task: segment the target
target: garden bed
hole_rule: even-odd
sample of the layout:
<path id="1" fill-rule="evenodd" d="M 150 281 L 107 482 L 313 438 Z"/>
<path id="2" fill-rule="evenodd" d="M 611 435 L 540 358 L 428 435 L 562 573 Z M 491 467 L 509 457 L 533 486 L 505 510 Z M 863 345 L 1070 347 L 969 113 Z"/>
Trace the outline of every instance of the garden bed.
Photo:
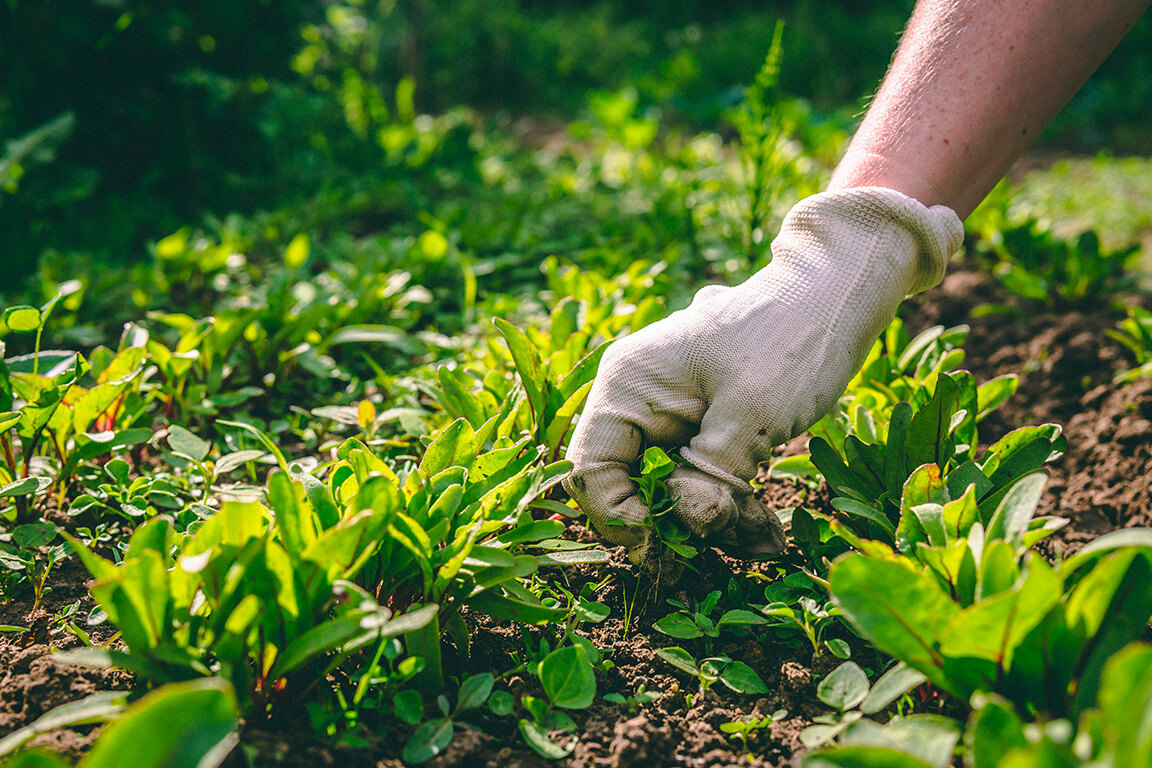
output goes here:
<path id="1" fill-rule="evenodd" d="M 611 615 L 586 633 L 612 664 L 600 669 L 596 702 L 573 715 L 580 738 L 571 757 L 550 763 L 523 745 L 514 719 L 483 716 L 457 734 L 447 751 L 424 764 L 438 768 L 477 766 L 499 768 L 556 765 L 584 768 L 643 765 L 720 766 L 787 766 L 801 749 L 799 732 L 827 709 L 815 696 L 816 682 L 840 661 L 827 653 L 814 657 L 810 646 L 766 644 L 751 637 L 719 641 L 717 650 L 749 665 L 767 685 L 767 694 L 741 695 L 716 685 L 697 695 L 695 681 L 655 655 L 656 649 L 676 644 L 651 626 L 668 611 L 667 596 L 694 603 L 734 582 L 757 583 L 746 574 L 772 565 L 746 566 L 711 552 L 700 559 L 698 573 L 654 591 L 616 549 L 608 563 L 544 572 L 576 594 L 585 583 L 598 584 L 597 599 L 611 608 Z M 1121 316 L 1109 307 L 1065 313 L 1037 311 L 1011 297 L 986 273 L 959 265 L 940 287 L 908 302 L 902 313 L 913 332 L 934 324 L 970 324 L 965 365 L 981 382 L 1009 372 L 1022 376 L 1017 394 L 981 425 L 981 444 L 987 444 L 1019 425 L 1053 422 L 1063 425 L 1069 449 L 1055 464 L 1039 512 L 1069 518 L 1070 524 L 1041 547 L 1048 557 L 1062 557 L 1111 529 L 1152 524 L 1152 389 L 1148 382 L 1113 384 L 1114 374 L 1129 365 L 1122 347 L 1104 334 Z M 54 661 L 48 650 L 77 644 L 69 634 L 48 637 L 52 617 L 79 600 L 81 617 L 95 605 L 85 591 L 86 571 L 71 557 L 50 579 L 53 588 L 34 617 L 29 599 L 0 605 L 0 623 L 32 627 L 32 632 L 0 634 L 0 735 L 29 723 L 48 709 L 96 690 L 127 688 L 130 675 L 70 666 Z M 302 711 L 290 719 L 247 728 L 244 746 L 258 766 L 401 766 L 398 755 L 412 729 L 397 722 L 390 730 L 336 743 L 315 737 Z M 474 643 L 468 653 L 449 648 L 444 661 L 447 676 L 503 672 L 515 666 L 529 630 L 473 612 L 465 615 Z M 774 508 L 804 504 L 829 510 L 827 494 L 798 482 L 764 477 L 762 495 Z M 35 743 L 79 755 L 95 736 L 91 727 L 42 735 Z M 788 713 L 750 733 L 746 744 L 720 729 L 723 724 L 768 717 L 782 710 Z M 640 688 L 661 695 L 656 701 L 634 705 L 605 702 L 604 694 L 635 695 Z M 502 683 L 516 697 L 539 688 L 534 678 L 513 675 Z M 862 665 L 875 653 L 861 641 L 846 637 Z M 588 532 L 575 521 L 564 536 L 586 540 Z M 921 698 L 916 711 L 936 711 L 939 701 Z M 238 752 L 228 764 L 246 764 Z M 96 627 L 97 638 L 112 630 Z"/>

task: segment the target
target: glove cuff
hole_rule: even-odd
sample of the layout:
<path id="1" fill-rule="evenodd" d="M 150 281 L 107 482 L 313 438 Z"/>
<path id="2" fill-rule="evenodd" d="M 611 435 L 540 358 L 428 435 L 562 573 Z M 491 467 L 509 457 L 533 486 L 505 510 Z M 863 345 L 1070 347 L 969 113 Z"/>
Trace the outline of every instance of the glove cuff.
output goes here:
<path id="1" fill-rule="evenodd" d="M 942 281 L 948 258 L 961 247 L 964 235 L 962 222 L 952 209 L 941 204 L 929 207 L 898 191 L 882 187 L 857 187 L 814 195 L 798 203 L 785 218 L 781 232 L 796 228 L 802 231 L 831 218 L 857 223 L 860 228 L 853 236 L 866 232 L 876 232 L 885 227 L 898 226 L 909 234 L 916 247 L 916 253 L 903 271 L 907 278 L 906 294 L 911 295 L 931 288 Z M 859 243 L 845 243 L 845 248 L 850 249 Z"/>

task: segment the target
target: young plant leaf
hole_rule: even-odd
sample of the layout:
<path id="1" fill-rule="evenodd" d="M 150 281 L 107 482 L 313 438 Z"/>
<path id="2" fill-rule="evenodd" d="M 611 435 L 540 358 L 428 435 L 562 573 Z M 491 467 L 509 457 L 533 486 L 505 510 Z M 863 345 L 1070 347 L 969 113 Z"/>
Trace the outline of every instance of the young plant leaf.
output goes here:
<path id="1" fill-rule="evenodd" d="M 586 652 L 582 646 L 576 645 L 560 648 L 550 653 L 539 663 L 537 671 L 543 687 L 553 705 L 566 709 L 584 709 L 591 704 L 595 696 L 596 686 L 594 673 Z"/>
<path id="2" fill-rule="evenodd" d="M 864 700 L 870 690 L 867 676 L 855 662 L 847 661 L 837 667 L 822 680 L 817 687 L 817 696 L 825 704 L 842 712 L 849 710 Z"/>
<path id="3" fill-rule="evenodd" d="M 83 761 L 84 768 L 118 768 L 129 765 L 141 768 L 213 768 L 221 764 L 238 742 L 239 710 L 231 685 L 218 677 L 163 685 L 128 707 L 123 714 L 103 732 Z"/>

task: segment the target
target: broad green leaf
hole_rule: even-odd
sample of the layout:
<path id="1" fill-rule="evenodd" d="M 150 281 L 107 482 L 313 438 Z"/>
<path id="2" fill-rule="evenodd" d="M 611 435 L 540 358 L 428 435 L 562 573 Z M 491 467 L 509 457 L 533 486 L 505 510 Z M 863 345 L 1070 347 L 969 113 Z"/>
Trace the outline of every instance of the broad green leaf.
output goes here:
<path id="1" fill-rule="evenodd" d="M 912 507 L 911 512 L 916 518 L 920 528 L 927 536 L 929 546 L 940 547 L 946 546 L 948 539 L 943 520 L 943 507 L 936 503 L 928 503 Z"/>
<path id="2" fill-rule="evenodd" d="M 71 427 L 74 432 L 81 433 L 86 432 L 96 419 L 111 407 L 127 388 L 121 384 L 101 384 L 82 394 L 71 407 Z"/>
<path id="3" fill-rule="evenodd" d="M 1104 557 L 1082 578 L 1065 600 L 1066 622 L 1075 634 L 1077 650 L 1083 649 L 1077 662 L 1081 677 L 1077 692 L 1077 703 L 1080 708 L 1092 706 L 1105 662 L 1123 646 L 1139 637 L 1152 617 L 1152 554 L 1142 550 L 1119 550 Z"/>
<path id="4" fill-rule="evenodd" d="M 923 543 L 918 544 L 913 556 L 928 567 L 944 584 L 961 605 L 968 605 L 974 600 L 977 577 L 975 559 L 968 542 L 960 539 L 944 547 L 932 547 Z"/>
<path id="5" fill-rule="evenodd" d="M 691 639 L 702 637 L 704 633 L 689 616 L 679 612 L 667 615 L 653 624 L 653 628 L 662 633 L 679 639 Z"/>
<path id="6" fill-rule="evenodd" d="M 543 624 L 559 620 L 568 612 L 564 609 L 547 607 L 536 598 L 519 594 L 508 594 L 507 585 L 503 585 L 504 592 L 497 588 L 487 590 L 468 599 L 468 605 L 499 620 L 517 621 L 529 624 Z"/>
<path id="7" fill-rule="evenodd" d="M 949 501 L 946 488 L 940 474 L 940 469 L 936 464 L 929 463 L 918 466 L 908 478 L 903 487 L 900 505 L 900 518 L 896 530 L 896 545 L 902 552 L 909 553 L 914 551 L 916 544 L 929 542 L 929 538 L 919 517 L 914 513 L 914 508 L 927 504 L 943 504 Z"/>
<path id="8" fill-rule="evenodd" d="M 538 665 L 538 676 L 545 691 L 553 705 L 566 709 L 583 709 L 589 706 L 594 699 L 596 688 L 594 673 L 584 648 L 579 645 L 561 647 L 548 654 Z"/>
<path id="9" fill-rule="evenodd" d="M 880 446 L 867 444 L 854 435 L 847 435 L 844 444 L 844 454 L 849 468 L 863 484 L 855 488 L 869 499 L 877 498 L 884 492 L 884 455 Z"/>
<path id="10" fill-rule="evenodd" d="M 549 734 L 550 728 L 543 726 L 532 720 L 519 719 L 519 729 L 526 742 L 539 754 L 549 760 L 559 760 L 571 754 L 575 750 L 576 740 L 574 737 L 567 745 L 562 745 L 552 740 Z"/>
<path id="11" fill-rule="evenodd" d="M 1015 551 L 1009 544 L 1001 539 L 989 541 L 986 538 L 981 559 L 976 595 L 976 600 L 983 600 L 1009 589 L 1016 583 L 1020 573 Z"/>
<path id="12" fill-rule="evenodd" d="M 308 502 L 301 481 L 291 479 L 289 475 L 281 470 L 277 469 L 269 473 L 267 481 L 267 494 L 271 508 L 276 516 L 278 532 L 283 545 L 293 557 L 299 557 L 318 536 L 318 523 L 314 511 Z"/>
<path id="13" fill-rule="evenodd" d="M 771 464 L 769 472 L 773 478 L 790 477 L 812 477 L 820 472 L 812 462 L 810 456 L 806 454 L 800 454 L 779 459 Z"/>
<path id="14" fill-rule="evenodd" d="M 1055 424 L 1021 427 L 1009 433 L 988 448 L 987 454 L 982 464 L 982 471 L 999 487 L 1005 485 L 1009 480 L 1023 475 L 1039 467 L 1046 461 L 1052 460 L 1063 450 L 1066 440 L 1061 433 L 1061 428 Z M 1002 479 L 996 475 L 1003 467 L 1004 471 Z M 1044 441 L 1048 442 L 1048 450 L 1044 450 Z"/>
<path id="15" fill-rule="evenodd" d="M 1138 547 L 1152 551 L 1152 528 L 1127 528 L 1107 533 L 1093 540 L 1065 560 L 1061 567 L 1062 573 L 1070 573 L 1090 562 L 1113 550 L 1131 547 Z"/>
<path id="16" fill-rule="evenodd" d="M 5 363 L 10 374 L 30 374 L 35 371 L 38 375 L 49 378 L 54 378 L 72 368 L 78 357 L 78 353 L 71 350 L 41 350 L 38 355 L 34 353 L 8 358 Z"/>
<path id="17" fill-rule="evenodd" d="M 539 565 L 568 566 L 582 564 L 596 564 L 609 562 L 610 556 L 607 551 L 598 549 L 585 549 L 583 550 L 557 551 L 550 554 L 541 555 L 537 558 Z"/>
<path id="18" fill-rule="evenodd" d="M 820 437 L 813 437 L 809 442 L 808 448 L 810 452 L 812 462 L 819 470 L 832 490 L 838 492 L 843 488 L 857 489 L 862 483 L 848 467 L 827 441 Z"/>
<path id="19" fill-rule="evenodd" d="M 949 439 L 951 419 L 958 406 L 960 391 L 955 381 L 948 374 L 941 374 L 938 378 L 935 391 L 930 401 L 913 416 L 908 428 L 905 447 L 907 465 L 915 467 L 932 462 L 943 469 L 952 456 L 953 445 Z"/>
<path id="20" fill-rule="evenodd" d="M 1105 665 L 1101 679 L 1099 705 L 1102 715 L 1102 727 L 1105 733 L 1105 751 L 1112 766 L 1144 766 L 1152 764 L 1152 647 L 1140 644 L 1132 644 L 1117 652 Z"/>
<path id="21" fill-rule="evenodd" d="M 131 428 L 110 433 L 103 433 L 96 435 L 90 433 L 77 437 L 77 448 L 68 455 L 63 473 L 68 474 L 83 462 L 128 447 L 144 443 L 151 439 L 153 432 L 148 428 Z"/>
<path id="22" fill-rule="evenodd" d="M 1023 580 L 1014 588 L 1004 591 L 962 610 L 951 622 L 944 634 L 940 649 L 945 656 L 961 658 L 981 658 L 994 662 L 1004 672 L 1011 667 L 1015 652 L 1027 634 L 1033 630 L 1062 599 L 1061 582 L 1053 570 L 1040 556 L 1033 556 L 1028 559 Z"/>
<path id="23" fill-rule="evenodd" d="M 459 712 L 480 707 L 487 699 L 491 692 L 494 684 L 494 676 L 489 673 L 480 673 L 469 677 L 461 684 L 457 699 L 456 712 Z"/>
<path id="24" fill-rule="evenodd" d="M 559 448 L 567 435 L 573 419 L 584 403 L 593 383 L 592 381 L 588 381 L 574 392 L 557 410 L 547 425 L 545 437 L 547 445 L 553 448 Z"/>
<path id="25" fill-rule="evenodd" d="M 888 492 L 895 496 L 900 493 L 908 476 L 906 453 L 907 432 L 913 416 L 913 410 L 910 404 L 902 401 L 896 404 L 893 408 L 889 424 L 884 463 L 884 485 Z"/>
<path id="26" fill-rule="evenodd" d="M 918 334 L 915 338 L 910 341 L 900 354 L 896 363 L 896 371 L 905 372 L 928 348 L 942 336 L 944 328 L 941 324 L 926 329 Z M 890 351 L 899 347 L 890 339 L 888 345 Z"/>
<path id="27" fill-rule="evenodd" d="M 315 563 L 322 568 L 329 582 L 339 579 L 351 579 L 376 550 L 389 524 L 389 518 L 369 510 L 365 510 L 322 532 L 300 555 L 301 559 Z"/>
<path id="28" fill-rule="evenodd" d="M 128 707 L 120 717 L 103 731 L 90 752 L 80 763 L 80 768 L 121 768 L 128 765 L 137 768 L 213 768 L 221 764 L 238 742 L 239 710 L 232 686 L 217 677 L 163 685 Z"/>
<path id="29" fill-rule="evenodd" d="M 831 503 L 834 508 L 847 514 L 867 520 L 874 523 L 890 537 L 894 537 L 896 529 L 891 522 L 882 512 L 863 502 L 847 497 L 835 497 Z"/>
<path id="30" fill-rule="evenodd" d="M 525 391 L 535 419 L 540 420 L 544 418 L 544 410 L 549 384 L 548 378 L 537 351 L 525 334 L 513 325 L 502 318 L 495 318 L 494 322 L 498 330 L 506 340 L 518 374 Z"/>
<path id="31" fill-rule="evenodd" d="M 768 693 L 769 689 L 755 671 L 742 661 L 728 661 L 721 669 L 719 679 L 727 687 L 736 692 L 751 695 Z"/>
<path id="32" fill-rule="evenodd" d="M 998 539 L 1002 539 L 1017 551 L 1022 550 L 1024 537 L 1039 501 L 1047 485 L 1048 476 L 1046 471 L 1039 471 L 1022 477 L 1014 482 L 993 513 L 988 523 L 985 538 L 985 543 Z"/>
<path id="33" fill-rule="evenodd" d="M 995 378 L 977 387 L 978 406 L 977 421 L 981 421 L 1016 392 L 1019 377 L 1014 374 L 1007 374 Z"/>
<path id="34" fill-rule="evenodd" d="M 943 505 L 941 512 L 941 520 L 948 542 L 966 539 L 973 525 L 979 521 L 976 486 L 972 484 L 961 490 L 961 493 L 953 495 L 953 500 Z"/>
<path id="35" fill-rule="evenodd" d="M 473 567 L 484 566 L 510 567 L 514 565 L 517 559 L 515 555 L 501 548 L 484 545 L 475 545 L 467 554 L 463 564 Z"/>
<path id="36" fill-rule="evenodd" d="M 364 635 L 375 636 L 382 621 L 386 619 L 385 609 L 361 610 L 357 609 L 316 625 L 291 641 L 279 656 L 269 673 L 270 680 L 277 680 L 309 662 L 354 641 Z"/>
<path id="37" fill-rule="evenodd" d="M 0 433 L 6 431 L 19 422 L 20 418 L 20 411 L 7 411 L 0 414 Z M 5 377 L 3 370 L 0 370 L 0 377 Z M 0 387 L 4 386 L 0 383 Z M 0 361 L 1 366 L 3 361 Z"/>
<path id="38" fill-rule="evenodd" d="M 514 698 L 508 691 L 496 691 L 491 694 L 488 702 L 489 710 L 494 714 L 501 717 L 511 714 L 514 708 Z"/>
<path id="39" fill-rule="evenodd" d="M 842 712 L 851 709 L 864 700 L 870 690 L 867 675 L 855 662 L 847 661 L 838 666 L 817 685 L 817 697 L 825 704 Z"/>
<path id="40" fill-rule="evenodd" d="M 218 419 L 215 424 L 235 428 L 255 437 L 264 448 L 275 457 L 280 468 L 285 472 L 291 474 L 291 470 L 286 457 L 283 452 L 268 435 L 251 424 Z"/>
<path id="41" fill-rule="evenodd" d="M 317 346 L 317 351 L 322 353 L 331 347 L 346 344 L 356 344 L 371 343 L 387 345 L 409 354 L 418 353 L 425 347 L 417 338 L 410 335 L 400 328 L 392 326 L 372 324 L 343 326 Z"/>
<path id="42" fill-rule="evenodd" d="M 748 610 L 740 609 L 733 609 L 725 612 L 717 622 L 717 626 L 732 625 L 757 625 L 767 623 L 767 620 L 760 614 Z"/>
<path id="43" fill-rule="evenodd" d="M 860 710 L 866 714 L 875 714 L 882 711 L 899 698 L 927 681 L 926 677 L 920 672 L 908 666 L 902 662 L 899 662 L 879 678 L 869 691 L 867 695 L 860 705 Z"/>
<path id="44" fill-rule="evenodd" d="M 938 645 L 948 625 L 960 610 L 958 605 L 930 579 L 912 568 L 910 563 L 893 560 L 875 560 L 862 555 L 851 555 L 834 564 L 830 573 L 830 591 L 833 601 L 853 627 L 882 650 L 922 672 L 940 685 L 940 672 L 943 662 Z"/>
<path id="45" fill-rule="evenodd" d="M 39 328 L 42 322 L 40 310 L 32 306 L 20 305 L 5 309 L 3 313 L 3 322 L 8 329 L 18 332 L 26 332 L 33 331 Z"/>
<path id="46" fill-rule="evenodd" d="M 574 365 L 570 371 L 562 376 L 557 385 L 557 391 L 566 402 L 574 397 L 579 389 L 592 380 L 604 353 L 614 341 L 610 340 L 600 344 Z"/>
<path id="47" fill-rule="evenodd" d="M 422 763 L 441 753 L 451 742 L 453 734 L 453 723 L 451 719 L 443 718 L 428 721 L 422 724 L 409 739 L 402 752 L 403 761 L 412 764 Z"/>
<path id="48" fill-rule="evenodd" d="M 495 541 L 501 545 L 508 545 L 526 542 L 533 542 L 558 537 L 564 530 L 565 526 L 561 521 L 551 520 L 542 520 L 521 525 L 496 537 Z"/>
<path id="49" fill-rule="evenodd" d="M 661 479 L 670 475 L 676 466 L 674 461 L 659 447 L 654 446 L 646 449 L 642 457 L 641 476 Z"/>
<path id="50" fill-rule="evenodd" d="M 410 725 L 415 725 L 423 719 L 424 711 L 424 705 L 419 693 L 413 690 L 402 690 L 393 697 L 393 712 L 404 722 Z"/>
<path id="51" fill-rule="evenodd" d="M 7 497 L 21 497 L 36 494 L 52 485 L 52 479 L 48 477 L 34 475 L 7 484 L 0 488 L 0 498 Z"/>
<path id="52" fill-rule="evenodd" d="M 940 768 L 917 758 L 903 751 L 885 747 L 852 745 L 837 747 L 827 750 L 817 750 L 804 755 L 800 762 L 801 768 Z"/>
<path id="53" fill-rule="evenodd" d="M 98 691 L 78 700 L 66 703 L 56 707 L 39 717 L 31 723 L 9 734 L 0 741 L 0 757 L 9 754 L 38 735 L 64 728 L 105 722 L 115 718 L 126 707 L 129 695 L 126 691 Z"/>
<path id="54" fill-rule="evenodd" d="M 169 562 L 169 551 L 173 529 L 172 521 L 165 517 L 156 517 L 139 526 L 131 535 L 125 559 L 130 561 L 143 556 L 145 552 L 151 551 L 159 555 L 164 562 Z"/>
<path id="55" fill-rule="evenodd" d="M 974 486 L 975 497 L 978 500 L 994 489 L 994 485 L 973 461 L 969 460 L 959 465 L 949 473 L 945 479 L 945 484 L 949 495 L 953 500 L 961 497 L 969 486 Z"/>
<path id="56" fill-rule="evenodd" d="M 468 477 L 474 483 L 487 478 L 504 469 L 526 449 L 531 442 L 530 436 L 525 438 L 511 446 L 497 449 L 478 455 L 468 470 Z"/>
<path id="57" fill-rule="evenodd" d="M 71 763 L 53 753 L 34 750 L 22 752 L 11 758 L 3 763 L 3 768 L 72 768 Z"/>
<path id="58" fill-rule="evenodd" d="M 200 438 L 184 427 L 177 425 L 170 425 L 168 433 L 167 441 L 172 450 L 189 457 L 194 460 L 200 462 L 206 459 L 211 448 L 211 443 Z"/>
<path id="59" fill-rule="evenodd" d="M 691 654 L 679 647 L 670 647 L 656 650 L 656 655 L 671 664 L 678 669 L 693 675 L 699 674 L 699 668 Z"/>
<path id="60" fill-rule="evenodd" d="M 114 651 L 91 647 L 81 647 L 74 649 L 56 652 L 53 657 L 62 663 L 101 669 L 110 669 L 117 668 L 127 670 L 146 679 L 156 681 L 165 681 L 169 676 L 157 665 L 145 657 L 120 651 Z"/>
<path id="61" fill-rule="evenodd" d="M 436 371 L 441 393 L 441 401 L 452 416 L 465 418 L 474 429 L 478 429 L 486 422 L 486 414 L 481 400 L 464 385 L 471 379 L 461 369 L 451 369 L 446 366 L 442 366 Z"/>
<path id="62" fill-rule="evenodd" d="M 1016 713 L 1010 702 L 997 695 L 989 693 L 977 693 L 973 697 L 974 712 L 969 722 L 966 739 L 968 763 L 974 768 L 1001 768 L 1007 754 L 1013 750 L 1026 748 L 1028 742 L 1025 736 L 1024 725 Z"/>
<path id="63" fill-rule="evenodd" d="M 262 450 L 248 449 L 226 454 L 215 462 L 214 468 L 217 475 L 225 475 L 250 462 L 259 460 L 267 454 Z"/>
<path id="64" fill-rule="evenodd" d="M 953 754 L 961 735 L 961 725 L 953 719 L 939 715 L 925 714 L 914 714 L 907 717 L 895 717 L 887 724 L 882 726 L 869 720 L 861 719 L 851 724 L 841 736 L 840 743 L 845 747 L 866 747 L 890 749 L 938 768 L 947 768 L 952 765 Z"/>
<path id="65" fill-rule="evenodd" d="M 452 466 L 468 467 L 476 459 L 477 449 L 474 431 L 466 419 L 461 418 L 454 421 L 440 433 L 428 448 L 419 467 L 432 476 Z"/>

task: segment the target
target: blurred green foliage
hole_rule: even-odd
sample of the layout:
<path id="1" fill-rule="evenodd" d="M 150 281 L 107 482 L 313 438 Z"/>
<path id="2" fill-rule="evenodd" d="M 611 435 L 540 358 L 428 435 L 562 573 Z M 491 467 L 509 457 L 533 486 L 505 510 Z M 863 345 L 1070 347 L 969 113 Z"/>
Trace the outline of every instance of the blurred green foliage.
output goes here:
<path id="1" fill-rule="evenodd" d="M 10 270 L 27 275 L 45 251 L 77 251 L 102 261 L 132 261 L 146 244 L 208 214 L 278 210 L 341 194 L 362 212 L 355 229 L 368 232 L 382 222 L 413 218 L 427 196 L 480 177 L 469 142 L 477 125 L 509 126 L 529 142 L 546 140 L 557 124 L 596 109 L 597 92 L 631 93 L 636 116 L 659 110 L 665 122 L 695 130 L 720 127 L 761 64 L 779 18 L 787 21 L 781 60 L 780 91 L 814 106 L 799 124 L 819 124 L 819 114 L 856 114 L 882 74 L 913 2 L 784 0 L 767 6 L 747 0 L 620 0 L 590 4 L 566 0 L 302 0 L 198 3 L 190 0 L 5 0 L 0 6 L 0 246 Z M 1109 144 L 1122 151 L 1148 149 L 1152 21 L 1145 17 L 1049 132 L 1050 143 L 1081 148 Z M 411 169 L 429 163 L 436 169 L 416 176 Z"/>

